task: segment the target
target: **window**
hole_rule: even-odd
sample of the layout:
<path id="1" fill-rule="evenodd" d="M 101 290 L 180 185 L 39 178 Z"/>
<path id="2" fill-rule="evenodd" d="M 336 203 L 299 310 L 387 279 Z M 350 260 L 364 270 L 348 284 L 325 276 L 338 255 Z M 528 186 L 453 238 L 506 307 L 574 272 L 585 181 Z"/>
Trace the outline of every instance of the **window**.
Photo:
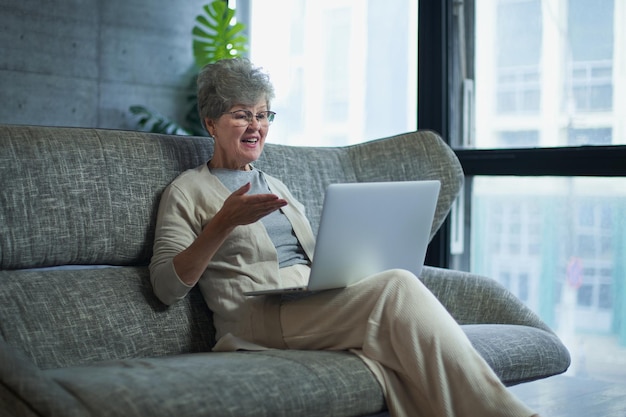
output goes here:
<path id="1" fill-rule="evenodd" d="M 276 97 L 271 107 L 278 113 L 267 142 L 312 146 L 346 145 L 415 130 L 417 122 L 417 2 L 413 0 L 401 0 L 390 2 L 351 0 L 296 0 L 287 2 L 276 0 L 256 0 L 246 2 L 250 10 L 250 59 L 270 72 L 276 91 Z"/>
<path id="2" fill-rule="evenodd" d="M 503 130 L 496 133 L 498 136 L 496 144 L 497 147 L 508 148 L 522 147 L 539 146 L 539 132 L 536 130 L 510 130 L 512 131 Z"/>
<path id="3" fill-rule="evenodd" d="M 497 81 L 497 110 L 499 114 L 538 113 L 540 108 L 540 58 L 542 31 L 540 16 L 541 4 L 539 0 L 529 1 L 507 1 L 499 2 L 495 11 L 495 53 Z"/>
<path id="4" fill-rule="evenodd" d="M 566 45 L 565 50 L 567 65 L 564 99 L 565 107 L 575 113 L 582 112 L 611 111 L 613 103 L 614 12 L 614 0 L 606 0 L 599 2 L 588 0 L 569 0 L 567 7 Z"/>
<path id="5" fill-rule="evenodd" d="M 626 235 L 626 178 L 548 177 L 527 177 L 477 176 L 472 179 L 472 222 L 470 271 L 496 279 L 532 308 L 541 313 L 544 320 L 556 327 L 568 319 L 562 316 L 574 315 L 578 318 L 575 327 L 578 331 L 611 334 L 614 321 L 619 319 L 621 312 L 613 309 L 615 293 L 610 292 L 615 288 L 620 288 L 624 283 L 621 239 Z M 577 302 L 569 306 L 565 304 L 573 295 Z M 560 291 L 557 298 L 545 296 Z"/>
<path id="6" fill-rule="evenodd" d="M 477 0 L 475 14 L 475 97 L 476 131 L 474 145 L 480 148 L 507 147 L 536 147 L 625 144 L 626 140 L 624 123 L 613 115 L 626 114 L 626 105 L 624 71 L 614 71 L 615 63 L 625 61 L 626 41 L 612 22 L 624 21 L 626 14 L 623 7 L 616 7 L 613 0 L 598 2 L 591 0 L 565 0 L 553 2 L 543 2 L 539 0 Z M 615 88 L 620 88 L 621 94 L 615 94 Z"/>
<path id="7" fill-rule="evenodd" d="M 613 129 L 609 126 L 604 128 L 577 128 L 569 128 L 567 132 L 568 142 L 567 144 L 572 146 L 587 145 L 610 145 L 613 140 L 612 135 Z"/>
<path id="8" fill-rule="evenodd" d="M 468 132 L 451 129 L 451 141 L 466 173 L 465 217 L 470 217 L 463 248 L 451 252 L 448 265 L 495 278 L 550 324 L 570 349 L 573 362 L 570 372 L 605 379 L 626 378 L 626 372 L 611 366 L 611 357 L 626 357 L 626 329 L 618 323 L 626 322 L 626 156 L 626 123 L 620 115 L 626 114 L 626 39 L 617 22 L 626 22 L 626 8 L 621 2 L 585 0 L 476 0 L 472 2 L 458 2 L 467 9 L 457 12 L 467 25 L 464 54 L 453 54 L 454 67 L 460 65 L 468 68 L 464 73 L 470 80 L 461 80 L 450 93 L 451 100 L 467 106 L 457 113 L 474 119 L 459 124 L 474 127 L 470 140 L 462 139 Z M 460 100 L 469 84 L 474 106 Z M 450 125 L 458 123 L 451 114 Z"/>

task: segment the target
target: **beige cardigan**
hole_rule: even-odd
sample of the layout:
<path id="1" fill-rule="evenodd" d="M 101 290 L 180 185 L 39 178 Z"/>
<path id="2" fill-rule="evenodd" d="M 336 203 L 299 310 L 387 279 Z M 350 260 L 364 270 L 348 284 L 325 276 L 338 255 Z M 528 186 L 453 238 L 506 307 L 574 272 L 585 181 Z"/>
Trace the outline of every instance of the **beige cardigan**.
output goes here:
<path id="1" fill-rule="evenodd" d="M 230 350 L 245 347 L 245 341 L 255 343 L 270 337 L 276 346 L 283 345 L 278 314 L 279 297 L 245 297 L 242 292 L 289 285 L 305 285 L 307 282 L 286 282 L 280 278 L 277 253 L 263 223 L 259 221 L 251 225 L 237 226 L 215 255 L 198 283 L 199 287 L 208 306 L 213 312 L 218 341 L 215 350 Z M 154 292 L 161 301 L 169 305 L 185 297 L 192 288 L 181 281 L 173 268 L 173 258 L 192 243 L 223 204 L 230 192 L 204 164 L 196 168 L 184 172 L 169 185 L 162 195 L 157 218 L 153 255 L 150 265 L 150 277 Z M 309 259 L 313 256 L 314 236 L 310 225 L 304 214 L 304 206 L 295 199 L 284 184 L 274 177 L 264 174 L 271 191 L 289 202 L 282 210 L 291 223 L 295 233 Z"/>

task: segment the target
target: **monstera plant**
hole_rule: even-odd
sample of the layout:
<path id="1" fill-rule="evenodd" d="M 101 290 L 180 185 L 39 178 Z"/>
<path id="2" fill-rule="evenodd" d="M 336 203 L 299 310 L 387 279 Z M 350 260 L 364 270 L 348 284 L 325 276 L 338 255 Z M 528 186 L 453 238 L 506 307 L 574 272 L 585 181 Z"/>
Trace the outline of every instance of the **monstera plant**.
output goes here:
<path id="1" fill-rule="evenodd" d="M 207 64 L 216 62 L 222 59 L 242 56 L 247 50 L 248 38 L 244 35 L 245 25 L 239 22 L 234 23 L 235 14 L 235 10 L 228 8 L 227 3 L 222 0 L 217 0 L 203 7 L 205 14 L 196 16 L 196 24 L 192 30 L 193 40 L 193 52 L 196 65 L 200 68 Z"/>
<path id="2" fill-rule="evenodd" d="M 184 126 L 145 106 L 135 105 L 130 107 L 131 113 L 137 117 L 137 125 L 142 129 L 150 132 L 183 135 L 205 135 L 206 133 L 202 127 L 197 111 L 197 99 L 195 88 L 198 70 L 207 64 L 216 62 L 222 59 L 240 57 L 247 51 L 248 38 L 244 33 L 245 25 L 239 22 L 235 22 L 235 10 L 228 7 L 227 2 L 223 0 L 215 0 L 209 4 L 203 6 L 203 14 L 198 15 L 195 19 L 196 23 L 192 30 L 193 51 L 195 66 L 189 88 L 193 93 L 188 94 L 187 101 L 188 109 L 186 113 Z"/>

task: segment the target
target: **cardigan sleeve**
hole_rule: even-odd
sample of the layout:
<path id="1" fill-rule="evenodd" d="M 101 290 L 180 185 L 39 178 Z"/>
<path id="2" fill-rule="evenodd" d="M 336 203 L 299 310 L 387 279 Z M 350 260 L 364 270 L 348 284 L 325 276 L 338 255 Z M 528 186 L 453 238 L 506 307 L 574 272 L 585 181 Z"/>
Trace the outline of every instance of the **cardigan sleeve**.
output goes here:
<path id="1" fill-rule="evenodd" d="M 173 263 L 173 258 L 192 244 L 200 232 L 201 226 L 193 212 L 193 206 L 181 190 L 172 183 L 163 193 L 158 210 L 152 259 L 150 263 L 150 278 L 154 293 L 163 303 L 170 305 L 185 297 L 192 287 L 184 283 L 176 273 Z"/>

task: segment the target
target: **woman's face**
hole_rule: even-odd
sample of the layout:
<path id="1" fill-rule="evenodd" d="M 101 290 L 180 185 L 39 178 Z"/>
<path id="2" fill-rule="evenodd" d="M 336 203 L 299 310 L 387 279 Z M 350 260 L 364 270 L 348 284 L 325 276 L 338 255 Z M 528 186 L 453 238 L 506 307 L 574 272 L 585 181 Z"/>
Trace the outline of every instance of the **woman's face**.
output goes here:
<path id="1" fill-rule="evenodd" d="M 216 119 L 206 119 L 205 124 L 215 143 L 215 147 L 213 157 L 210 163 L 211 168 L 223 168 L 237 170 L 250 170 L 248 164 L 255 161 L 260 157 L 269 128 L 269 124 L 258 120 L 256 116 L 268 110 L 267 102 L 261 99 L 255 106 L 236 105 Z M 245 110 L 253 115 L 251 122 L 247 123 Z"/>

